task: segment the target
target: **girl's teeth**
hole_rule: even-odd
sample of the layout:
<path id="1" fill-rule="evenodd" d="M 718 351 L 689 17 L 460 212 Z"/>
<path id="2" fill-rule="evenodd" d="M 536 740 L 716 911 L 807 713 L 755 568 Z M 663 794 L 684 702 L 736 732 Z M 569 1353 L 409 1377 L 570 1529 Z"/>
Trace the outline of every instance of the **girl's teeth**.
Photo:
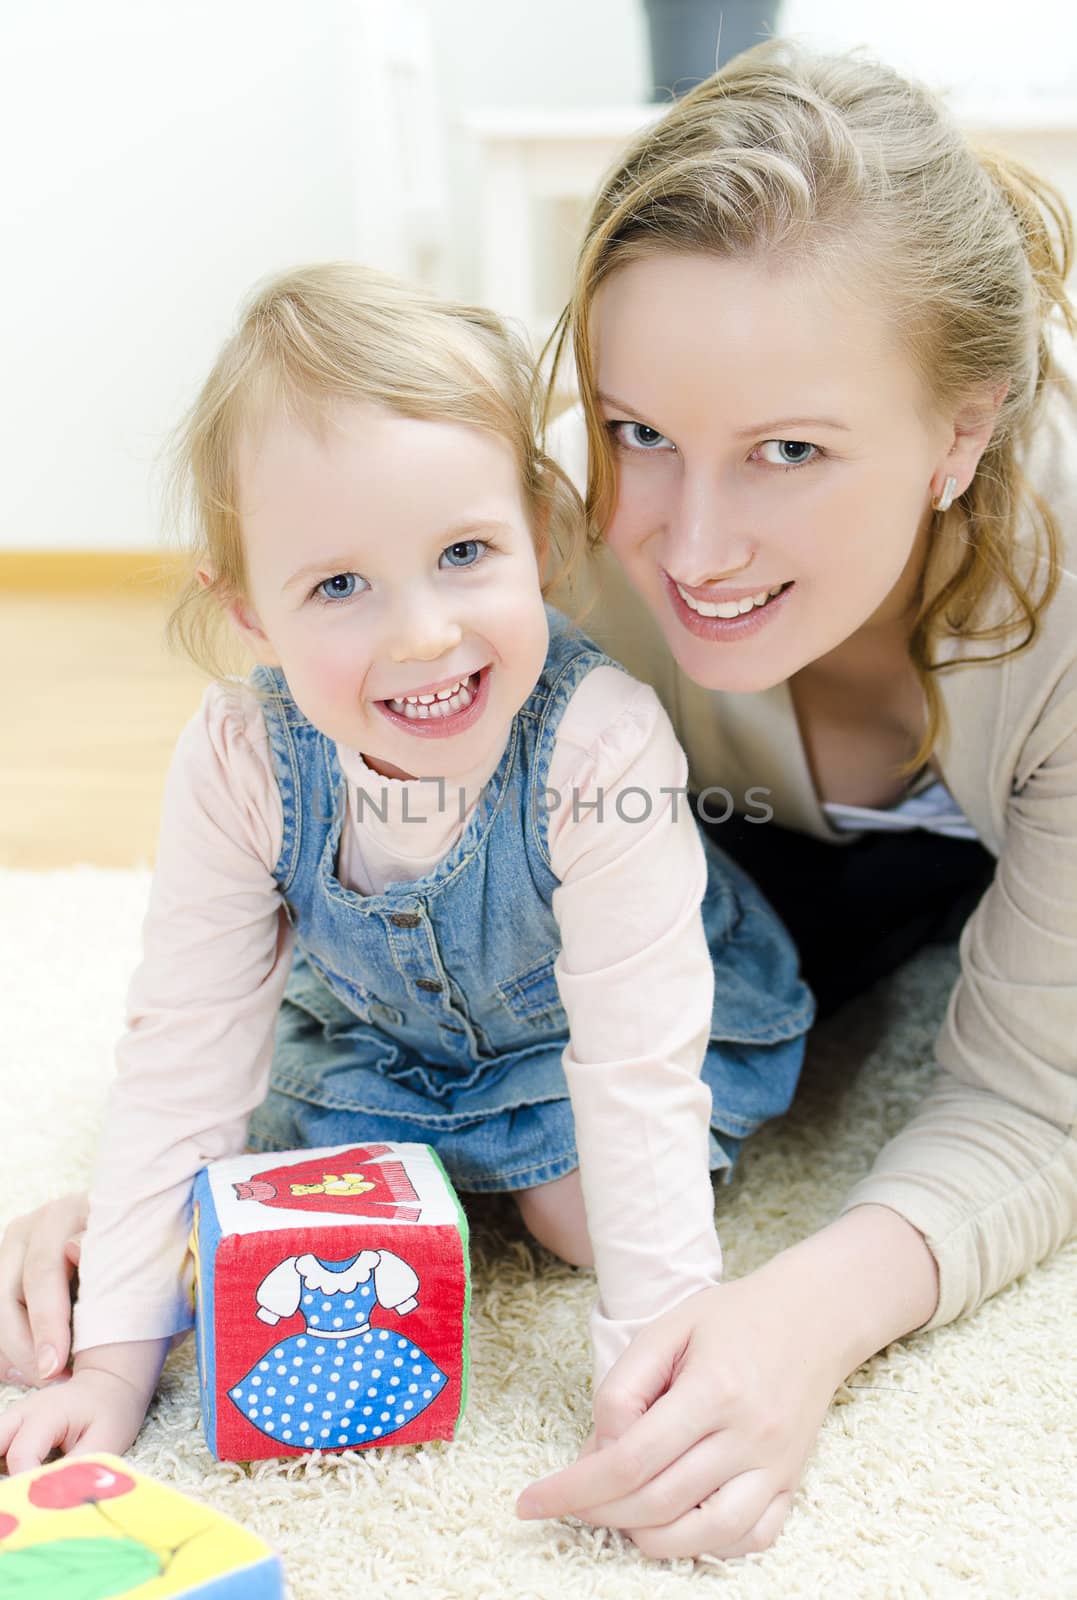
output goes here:
<path id="1" fill-rule="evenodd" d="M 697 600 L 687 593 L 679 583 L 677 589 L 682 598 L 691 610 L 702 616 L 729 619 L 745 614 L 754 608 L 760 607 L 781 591 L 783 585 L 779 584 L 768 590 L 760 591 L 754 595 L 745 597 L 739 601 L 712 604 Z"/>
<path id="2" fill-rule="evenodd" d="M 467 679 L 434 693 L 390 699 L 387 703 L 393 711 L 406 717 L 410 720 L 419 720 L 444 717 L 465 709 L 472 701 L 471 679 Z"/>

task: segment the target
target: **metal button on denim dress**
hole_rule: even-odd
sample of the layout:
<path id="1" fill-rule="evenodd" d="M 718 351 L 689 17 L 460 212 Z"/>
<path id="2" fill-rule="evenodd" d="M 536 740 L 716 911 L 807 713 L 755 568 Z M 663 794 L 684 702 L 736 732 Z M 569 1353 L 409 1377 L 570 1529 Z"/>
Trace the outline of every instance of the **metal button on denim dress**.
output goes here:
<path id="1" fill-rule="evenodd" d="M 260 691 L 283 811 L 282 849 L 274 873 L 295 928 L 297 949 L 278 1018 L 268 1097 L 252 1118 L 249 1141 L 257 1149 L 317 1147 L 370 1139 L 432 1143 L 457 1187 L 473 1191 L 518 1190 L 551 1181 L 577 1166 L 571 1103 L 560 1060 L 569 1031 L 553 971 L 561 940 L 551 901 L 558 883 L 548 855 L 546 779 L 561 717 L 577 685 L 599 664 L 616 664 L 550 608 L 551 642 L 540 680 L 512 723 L 505 751 L 456 843 L 429 874 L 367 896 L 345 888 L 335 873 L 348 795 L 335 744 L 306 721 L 278 669 L 256 667 L 251 680 Z M 813 1008 L 789 937 L 748 878 L 706 840 L 709 867 L 703 915 L 717 978 L 713 1030 L 702 1073 L 713 1094 L 711 1167 L 730 1173 L 742 1140 L 764 1121 L 788 1109 L 797 1082 Z"/>

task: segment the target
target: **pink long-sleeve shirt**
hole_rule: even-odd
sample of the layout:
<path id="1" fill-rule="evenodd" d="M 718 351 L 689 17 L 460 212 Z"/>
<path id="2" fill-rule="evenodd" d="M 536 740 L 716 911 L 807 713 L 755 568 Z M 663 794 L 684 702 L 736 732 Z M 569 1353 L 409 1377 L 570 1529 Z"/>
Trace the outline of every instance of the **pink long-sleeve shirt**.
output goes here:
<path id="1" fill-rule="evenodd" d="M 710 1092 L 699 1076 L 712 1018 L 713 972 L 699 913 L 706 866 L 691 809 L 673 793 L 687 784 L 686 761 L 655 693 L 612 666 L 598 666 L 578 686 L 562 717 L 547 780 L 559 797 L 549 821 L 549 855 L 559 883 L 552 900 L 563 944 L 555 970 L 571 1036 L 562 1058 L 574 1112 L 582 1185 L 599 1284 L 591 1328 L 597 1382 L 640 1327 L 694 1292 L 720 1281 L 722 1264 L 708 1163 Z M 282 844 L 282 811 L 262 708 L 243 682 L 213 683 L 179 739 L 167 778 L 157 859 L 143 932 L 143 958 L 130 983 L 125 1027 L 95 1168 L 75 1316 L 75 1348 L 172 1335 L 191 1325 L 188 1236 L 192 1179 L 203 1164 L 244 1150 L 248 1117 L 266 1094 L 276 1022 L 295 941 L 273 873 Z M 347 888 L 366 895 L 427 874 L 459 837 L 497 760 L 464 777 L 465 804 L 431 805 L 432 785 L 380 778 L 352 750 L 337 749 L 349 792 L 336 875 Z M 618 793 L 642 789 L 654 802 L 643 821 L 638 792 L 618 808 Z M 357 804 L 364 788 L 378 804 Z"/>

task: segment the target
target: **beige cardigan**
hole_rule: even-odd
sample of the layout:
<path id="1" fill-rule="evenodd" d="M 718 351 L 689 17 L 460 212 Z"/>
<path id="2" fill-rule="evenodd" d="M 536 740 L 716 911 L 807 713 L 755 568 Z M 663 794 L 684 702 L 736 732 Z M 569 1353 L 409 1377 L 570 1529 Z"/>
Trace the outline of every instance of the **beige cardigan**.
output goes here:
<path id="1" fill-rule="evenodd" d="M 944 672 L 937 678 L 951 733 L 936 754 L 946 785 L 998 863 L 994 880 L 961 934 L 961 971 L 934 1047 L 940 1071 L 908 1125 L 882 1148 L 869 1175 L 852 1189 L 841 1209 L 868 1202 L 890 1206 L 923 1233 L 939 1265 L 940 1299 L 927 1328 L 941 1326 L 971 1310 L 1049 1254 L 1077 1230 L 1077 485 L 1077 421 L 1061 405 L 1042 430 L 1027 465 L 1032 482 L 1053 506 L 1067 543 L 1066 568 L 1035 645 L 1021 655 Z M 608 552 L 595 564 L 598 598 L 583 627 L 636 676 L 654 685 L 687 752 L 693 789 L 718 784 L 738 797 L 752 784 L 766 787 L 777 822 L 840 845 L 849 841 L 829 825 L 815 793 L 787 683 L 756 693 L 721 693 L 696 686 L 676 665 L 656 624 Z M 587 442 L 578 408 L 557 423 L 550 446 L 582 489 Z M 997 641 L 976 647 L 982 655 L 999 650 Z"/>

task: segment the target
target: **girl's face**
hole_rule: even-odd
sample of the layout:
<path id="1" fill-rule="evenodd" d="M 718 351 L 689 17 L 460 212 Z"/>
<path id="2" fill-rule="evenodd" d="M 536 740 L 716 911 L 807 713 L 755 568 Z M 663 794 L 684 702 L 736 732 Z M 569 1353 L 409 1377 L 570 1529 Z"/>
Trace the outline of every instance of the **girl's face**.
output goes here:
<path id="1" fill-rule="evenodd" d="M 952 473 L 962 494 L 988 437 L 960 432 L 933 411 L 908 360 L 894 346 L 881 316 L 827 290 L 805 273 L 706 256 L 664 253 L 619 268 L 599 289 L 593 309 L 597 386 L 614 453 L 618 494 L 605 537 L 661 625 L 673 654 L 687 675 L 707 688 L 752 692 L 786 680 L 863 629 L 891 639 L 915 603 L 931 520 L 930 499 Z"/>
<path id="2" fill-rule="evenodd" d="M 238 453 L 240 516 L 248 567 L 251 604 L 236 602 L 231 614 L 259 662 L 282 667 L 290 691 L 306 717 L 327 737 L 359 752 L 376 771 L 395 777 L 455 777 L 496 756 L 542 669 L 549 640 L 537 561 L 511 448 L 500 439 L 463 425 L 406 418 L 372 405 L 341 404 L 321 437 L 296 419 L 274 416 L 256 438 L 242 439 Z"/>

